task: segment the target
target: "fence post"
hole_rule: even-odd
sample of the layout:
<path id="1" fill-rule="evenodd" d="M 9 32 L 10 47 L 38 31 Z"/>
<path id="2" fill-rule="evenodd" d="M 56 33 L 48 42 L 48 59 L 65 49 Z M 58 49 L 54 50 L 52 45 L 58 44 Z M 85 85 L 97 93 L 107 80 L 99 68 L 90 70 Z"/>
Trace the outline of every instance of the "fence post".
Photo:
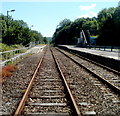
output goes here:
<path id="1" fill-rule="evenodd" d="M 99 49 L 100 51 L 100 47 L 99 45 Z"/>
<path id="2" fill-rule="evenodd" d="M 120 59 L 120 49 L 118 47 L 118 59 Z"/>
<path id="3" fill-rule="evenodd" d="M 5 59 L 7 60 L 8 59 L 7 54 L 6 52 L 5 54 Z"/>
<path id="4" fill-rule="evenodd" d="M 14 50 L 13 52 L 13 58 L 14 56 Z"/>
<path id="5" fill-rule="evenodd" d="M 14 61 L 15 60 L 19 57 L 21 57 L 26 54 L 22 53 L 23 54 L 19 55 L 21 52 L 21 50 L 27 49 L 25 50 L 29 49 L 29 47 L 25 47 L 27 48 L 18 49 L 7 51 L 2 52 L 0 53 L 1 55 L 2 60 L 1 58 L 2 62 L 1 61 L 0 65 L 4 66 L 5 65 L 10 61 Z M 29 53 L 28 51 L 27 54 Z M 24 52 L 25 52 L 25 51 L 24 50 Z M 4 59 L 3 60 L 3 58 L 4 58 Z"/>
<path id="6" fill-rule="evenodd" d="M 104 52 L 105 50 L 105 45 L 104 47 Z"/>
<path id="7" fill-rule="evenodd" d="M 113 46 L 111 46 L 111 51 L 112 53 Z"/>

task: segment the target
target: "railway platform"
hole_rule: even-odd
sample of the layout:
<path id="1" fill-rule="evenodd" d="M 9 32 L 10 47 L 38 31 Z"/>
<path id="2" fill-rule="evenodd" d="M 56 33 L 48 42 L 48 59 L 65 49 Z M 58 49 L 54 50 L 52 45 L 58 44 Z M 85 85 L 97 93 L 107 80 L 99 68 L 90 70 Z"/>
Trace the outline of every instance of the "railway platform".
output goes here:
<path id="1" fill-rule="evenodd" d="M 101 50 L 96 50 L 98 49 L 94 50 L 96 49 L 83 48 L 69 45 L 59 45 L 62 46 L 67 47 L 69 49 L 75 50 L 87 53 L 96 55 L 108 58 L 118 60 L 120 60 L 120 51 L 116 52 L 113 51 L 113 52 Z"/>
<path id="2" fill-rule="evenodd" d="M 66 49 L 75 53 L 79 54 L 84 57 L 86 57 L 92 60 L 99 62 L 108 66 L 114 69 L 119 70 L 120 68 L 120 51 L 116 51 L 118 52 L 114 51 L 110 52 L 111 51 L 107 51 L 95 49 L 84 48 L 78 47 L 71 45 L 59 45 L 60 48 Z"/>

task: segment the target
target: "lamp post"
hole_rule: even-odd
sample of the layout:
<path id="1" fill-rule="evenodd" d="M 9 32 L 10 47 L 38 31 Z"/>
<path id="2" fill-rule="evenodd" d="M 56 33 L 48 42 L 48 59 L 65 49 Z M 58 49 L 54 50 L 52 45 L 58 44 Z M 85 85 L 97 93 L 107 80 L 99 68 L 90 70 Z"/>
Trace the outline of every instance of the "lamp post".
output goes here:
<path id="1" fill-rule="evenodd" d="M 8 17 L 8 13 L 10 12 L 14 12 L 16 10 L 9 10 L 11 11 L 7 11 L 7 19 Z"/>
<path id="2" fill-rule="evenodd" d="M 11 11 L 7 11 L 7 29 L 8 27 L 8 20 L 9 12 L 14 12 L 16 10 L 9 10 Z"/>
<path id="3" fill-rule="evenodd" d="M 9 40 L 9 33 L 8 29 L 9 27 L 8 20 L 9 16 L 8 18 L 9 14 L 9 12 L 14 12 L 16 10 L 9 10 L 11 11 L 7 11 L 7 44 Z"/>

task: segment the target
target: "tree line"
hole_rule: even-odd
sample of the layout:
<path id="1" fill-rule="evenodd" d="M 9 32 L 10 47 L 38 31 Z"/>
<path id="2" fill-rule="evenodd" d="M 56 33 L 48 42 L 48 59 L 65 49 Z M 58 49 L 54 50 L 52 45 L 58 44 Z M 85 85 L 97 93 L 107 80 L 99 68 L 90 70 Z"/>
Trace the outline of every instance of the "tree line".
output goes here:
<path id="1" fill-rule="evenodd" d="M 22 20 L 15 20 L 10 16 L 8 16 L 8 17 L 2 14 L 0 16 L 1 22 L 0 20 L 0 25 L 1 29 L 0 27 L 2 33 L 0 37 L 0 41 L 3 43 L 8 45 L 21 44 L 25 46 L 29 45 L 30 42 L 32 42 L 36 44 L 41 43 L 39 44 L 44 43 L 48 42 L 47 41 L 47 38 L 42 36 L 42 34 L 40 32 L 33 30 L 30 29 L 27 23 Z"/>
<path id="2" fill-rule="evenodd" d="M 89 44 L 89 35 L 93 36 L 97 36 L 96 43 L 97 45 L 101 45 L 120 46 L 120 6 L 119 4 L 116 8 L 112 7 L 113 8 L 105 8 L 99 12 L 97 17 L 87 18 L 79 18 L 73 21 L 73 22 L 69 19 L 65 19 L 60 22 L 57 26 L 55 33 L 53 35 L 53 43 L 56 44 L 71 44 L 73 45 L 77 43 L 77 38 L 81 37 L 80 36 L 80 33 L 83 29 L 84 31 Z M 88 31 L 89 29 L 89 33 Z"/>

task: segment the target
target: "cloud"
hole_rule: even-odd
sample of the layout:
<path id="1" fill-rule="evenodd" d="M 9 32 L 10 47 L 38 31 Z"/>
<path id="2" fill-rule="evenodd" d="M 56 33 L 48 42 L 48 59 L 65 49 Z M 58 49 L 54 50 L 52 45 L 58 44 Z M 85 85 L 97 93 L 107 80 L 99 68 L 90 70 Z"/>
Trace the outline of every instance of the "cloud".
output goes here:
<path id="1" fill-rule="evenodd" d="M 87 11 L 95 8 L 96 6 L 96 4 L 92 4 L 89 6 L 80 6 L 80 10 L 86 10 Z"/>
<path id="2" fill-rule="evenodd" d="M 97 17 L 97 13 L 95 12 L 90 12 L 86 14 L 84 14 L 78 17 L 79 18 L 83 18 L 84 17 L 85 18 L 90 17 L 88 18 Z"/>

